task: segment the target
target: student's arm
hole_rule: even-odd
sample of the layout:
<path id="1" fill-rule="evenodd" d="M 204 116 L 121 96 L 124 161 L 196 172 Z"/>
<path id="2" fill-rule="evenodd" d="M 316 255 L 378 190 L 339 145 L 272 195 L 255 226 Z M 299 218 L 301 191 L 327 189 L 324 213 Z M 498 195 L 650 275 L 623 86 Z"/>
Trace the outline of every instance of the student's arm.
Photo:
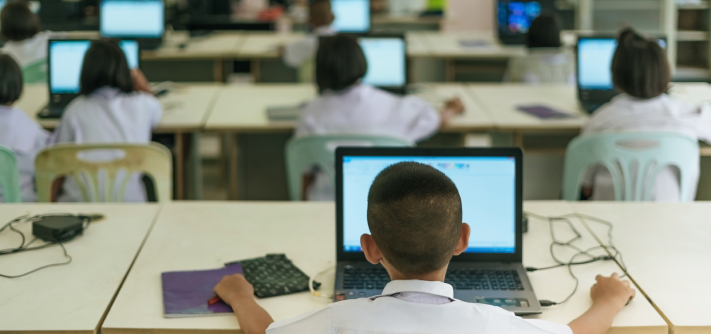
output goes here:
<path id="1" fill-rule="evenodd" d="M 142 91 L 151 94 L 153 94 L 150 85 L 148 81 L 140 70 L 141 69 L 135 69 L 131 71 L 132 76 L 134 85 L 134 89 L 137 91 Z"/>
<path id="2" fill-rule="evenodd" d="M 238 320 L 240 326 L 243 333 L 248 334 L 261 334 L 265 333 L 270 324 L 274 322 L 270 315 L 260 306 L 256 302 L 254 298 L 254 290 L 252 285 L 240 274 L 237 274 L 229 276 L 225 276 L 221 281 L 214 289 L 215 293 L 226 303 L 231 306 Z"/>
<path id="3" fill-rule="evenodd" d="M 591 297 L 593 301 L 593 306 L 586 312 L 578 318 L 572 321 L 569 325 L 574 334 L 604 334 L 609 330 L 615 317 L 635 295 L 636 291 L 630 287 L 630 281 L 621 281 L 619 275 L 615 273 L 610 277 L 605 277 L 598 275 L 596 278 L 597 283 L 591 288 Z"/>
<path id="4" fill-rule="evenodd" d="M 465 108 L 462 102 L 459 98 L 453 98 L 447 101 L 446 101 L 444 106 L 440 109 L 440 113 L 442 120 L 442 125 L 444 126 L 448 125 L 452 118 L 456 117 L 455 116 L 463 114 L 465 110 Z"/>

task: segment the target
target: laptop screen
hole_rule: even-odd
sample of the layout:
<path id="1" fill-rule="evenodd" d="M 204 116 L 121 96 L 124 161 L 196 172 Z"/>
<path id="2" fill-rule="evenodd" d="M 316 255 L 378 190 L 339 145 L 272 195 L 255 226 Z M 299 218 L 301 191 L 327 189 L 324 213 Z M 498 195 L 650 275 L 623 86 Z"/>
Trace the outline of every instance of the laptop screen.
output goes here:
<path id="1" fill-rule="evenodd" d="M 370 187 L 377 175 L 388 166 L 402 161 L 413 161 L 433 166 L 448 176 L 456 185 L 459 191 L 463 207 L 463 220 L 472 227 L 469 245 L 466 253 L 513 254 L 516 250 L 516 204 L 517 199 L 516 158 L 503 156 L 482 157 L 460 156 L 437 157 L 425 156 L 421 157 L 391 156 L 346 156 L 342 157 L 343 245 L 343 252 L 361 252 L 360 239 L 361 235 L 369 232 L 367 217 L 367 198 Z"/>
<path id="2" fill-rule="evenodd" d="M 359 38 L 359 43 L 365 54 L 368 65 L 367 73 L 363 79 L 363 83 L 380 87 L 400 87 L 405 86 L 407 81 L 406 74 L 406 48 L 404 39 L 395 37 L 380 38 L 380 37 Z"/>
<path id="3" fill-rule="evenodd" d="M 105 0 L 101 2 L 100 13 L 100 32 L 102 36 L 111 37 L 144 38 L 162 38 L 164 31 L 164 2 L 161 0 Z"/>
<path id="4" fill-rule="evenodd" d="M 497 19 L 499 32 L 504 35 L 510 35 L 525 34 L 527 33 L 532 21 L 542 13 L 542 6 L 541 1 L 519 0 L 499 0 L 497 4 Z"/>
<path id="5" fill-rule="evenodd" d="M 66 40 L 56 41 L 50 41 L 49 51 L 50 83 L 50 92 L 53 94 L 77 94 L 80 90 L 80 77 L 84 56 L 91 44 L 91 40 Z M 139 47 L 137 41 L 120 41 L 120 45 L 126 57 L 128 64 L 131 69 L 137 68 L 139 64 Z"/>
<path id="6" fill-rule="evenodd" d="M 336 32 L 353 33 L 365 33 L 369 31 L 371 23 L 370 16 L 370 0 L 332 0 L 331 3 L 332 11 L 335 17 L 332 27 Z"/>

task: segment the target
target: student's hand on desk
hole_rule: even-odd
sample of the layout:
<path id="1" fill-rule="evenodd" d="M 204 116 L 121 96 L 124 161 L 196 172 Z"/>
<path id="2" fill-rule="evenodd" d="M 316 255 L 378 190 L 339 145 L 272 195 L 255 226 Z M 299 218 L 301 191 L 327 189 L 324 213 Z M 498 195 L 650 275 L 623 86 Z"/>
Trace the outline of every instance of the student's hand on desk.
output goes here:
<path id="1" fill-rule="evenodd" d="M 214 287 L 214 292 L 226 303 L 229 305 L 233 305 L 246 299 L 250 300 L 254 300 L 254 287 L 247 281 L 243 275 L 238 274 L 228 276 L 224 276 L 218 285 Z"/>
<path id="2" fill-rule="evenodd" d="M 636 291 L 631 286 L 630 281 L 622 281 L 617 273 L 613 273 L 610 277 L 606 277 L 599 275 L 596 278 L 597 283 L 591 288 L 591 297 L 594 304 L 604 304 L 610 307 L 615 307 L 619 311 L 635 297 Z"/>
<path id="3" fill-rule="evenodd" d="M 459 115 L 463 114 L 465 110 L 464 104 L 462 102 L 459 98 L 454 98 L 447 100 L 441 110 L 441 113 L 444 119 L 447 119 Z"/>
<path id="4" fill-rule="evenodd" d="M 147 92 L 148 93 L 153 94 L 148 81 L 140 70 L 141 69 L 135 69 L 131 71 L 132 79 L 133 77 L 134 90 L 139 91 Z"/>

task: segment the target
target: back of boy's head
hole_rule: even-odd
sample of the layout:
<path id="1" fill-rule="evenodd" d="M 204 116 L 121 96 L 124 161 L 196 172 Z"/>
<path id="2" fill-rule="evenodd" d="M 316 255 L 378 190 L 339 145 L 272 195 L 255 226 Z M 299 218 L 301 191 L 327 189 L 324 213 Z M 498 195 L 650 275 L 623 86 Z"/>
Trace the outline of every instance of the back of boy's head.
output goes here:
<path id="1" fill-rule="evenodd" d="M 23 87 L 23 79 L 22 72 L 19 66 L 11 56 L 7 54 L 0 54 L 0 105 L 8 105 L 13 103 L 19 99 L 22 93 Z"/>
<path id="2" fill-rule="evenodd" d="M 309 6 L 309 23 L 315 28 L 317 28 L 330 25 L 334 19 L 330 0 L 313 0 Z"/>
<path id="3" fill-rule="evenodd" d="M 631 96 L 642 99 L 648 99 L 656 97 L 666 92 L 671 80 L 671 73 L 665 50 L 659 44 L 658 40 L 647 38 L 639 34 L 631 28 L 626 28 L 621 31 L 618 38 L 618 46 L 612 61 L 612 72 L 613 82 L 616 87 Z"/>
<path id="4" fill-rule="evenodd" d="M 553 14 L 545 13 L 539 16 L 532 21 L 528 31 L 526 43 L 528 48 L 558 48 L 562 45 L 560 36 L 561 32 L 560 23 L 558 17 Z"/>
<path id="5" fill-rule="evenodd" d="M 367 62 L 364 53 L 355 37 L 340 34 L 328 37 L 322 37 L 320 41 L 316 59 L 316 79 L 319 91 L 323 92 L 327 90 L 340 91 L 356 84 L 360 79 L 364 77 L 367 71 Z"/>
<path id="6" fill-rule="evenodd" d="M 21 1 L 15 1 L 5 5 L 0 13 L 0 33 L 5 40 L 12 41 L 22 41 L 34 37 L 40 30 L 40 25 L 38 17 L 34 14 L 31 11 L 25 2 Z"/>
<path id="7" fill-rule="evenodd" d="M 371 234 L 383 255 L 394 268 L 405 275 L 424 275 L 444 268 L 450 261 L 459 242 L 462 226 L 462 205 L 460 196 L 455 184 L 443 173 L 430 166 L 413 162 L 403 162 L 388 167 L 377 176 L 369 191 L 367 217 Z"/>
<path id="8" fill-rule="evenodd" d="M 134 91 L 133 80 L 130 69 L 124 54 L 117 41 L 104 39 L 93 41 L 90 46 L 85 55 L 82 67 L 80 82 L 81 89 L 79 94 L 86 95 L 90 94 L 98 89 L 104 87 L 111 87 L 116 88 L 125 93 L 129 93 Z"/>

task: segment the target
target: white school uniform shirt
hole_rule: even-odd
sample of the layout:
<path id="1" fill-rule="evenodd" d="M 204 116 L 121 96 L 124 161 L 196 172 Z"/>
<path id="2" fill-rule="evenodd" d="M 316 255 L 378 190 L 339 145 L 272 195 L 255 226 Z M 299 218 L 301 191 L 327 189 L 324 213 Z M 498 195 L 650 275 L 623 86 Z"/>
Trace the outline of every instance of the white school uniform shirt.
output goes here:
<path id="1" fill-rule="evenodd" d="M 535 48 L 529 50 L 528 54 L 524 56 L 512 58 L 507 69 L 506 77 L 506 81 L 530 84 L 567 84 L 572 86 L 576 84 L 576 67 L 575 58 L 573 52 L 565 48 Z"/>
<path id="2" fill-rule="evenodd" d="M 308 60 L 313 59 L 317 53 L 319 42 L 319 38 L 323 36 L 328 36 L 335 35 L 336 31 L 329 26 L 325 26 L 317 28 L 308 36 L 301 40 L 288 44 L 285 48 L 283 58 L 284 62 L 291 67 L 298 68 Z"/>
<path id="3" fill-rule="evenodd" d="M 711 142 L 711 105 L 698 106 L 670 97 L 666 93 L 651 99 L 643 100 L 632 97 L 626 94 L 620 94 L 609 103 L 603 106 L 594 113 L 582 131 L 583 135 L 607 132 L 632 132 L 636 131 L 655 132 L 670 132 L 679 133 L 695 139 Z M 604 167 L 590 168 L 583 179 L 583 185 L 593 188 L 593 200 L 614 200 L 614 190 L 610 173 Z M 656 201 L 678 201 L 680 189 L 679 180 L 679 174 L 676 168 L 665 168 L 657 177 L 653 198 Z M 695 198 L 696 186 L 699 176 L 699 166 L 693 166 L 691 170 L 692 178 L 696 181 L 690 192 L 691 199 Z"/>
<path id="4" fill-rule="evenodd" d="M 56 33 L 48 31 L 40 32 L 31 38 L 20 41 L 10 41 L 6 42 L 2 49 L 4 53 L 9 54 L 18 64 L 22 68 L 35 63 L 41 60 L 45 60 L 48 56 L 48 40 L 54 38 L 65 38 L 67 33 Z"/>
<path id="5" fill-rule="evenodd" d="M 267 330 L 267 334 L 364 334 L 457 333 L 507 334 L 512 333 L 541 334 L 546 333 L 573 334 L 569 326 L 537 320 L 528 320 L 517 317 L 512 313 L 495 306 L 462 302 L 453 298 L 453 287 L 447 283 L 413 280 L 399 280 L 388 283 L 380 296 L 343 301 L 331 304 L 325 308 L 305 314 L 296 318 L 272 323 Z"/>
<path id="6" fill-rule="evenodd" d="M 39 126 L 39 124 L 28 116 L 20 109 L 6 106 L 0 106 L 0 145 L 10 149 L 15 153 L 18 166 L 20 180 L 20 184 L 23 202 L 36 202 L 36 196 L 34 160 L 37 154 L 49 144 L 50 136 L 48 132 Z M 3 190 L 0 186 L 0 202 L 4 202 Z"/>
<path id="7" fill-rule="evenodd" d="M 73 143 L 80 144 L 103 143 L 148 144 L 151 140 L 152 131 L 158 124 L 162 115 L 162 105 L 153 95 L 143 92 L 124 93 L 113 87 L 103 87 L 88 96 L 79 96 L 68 105 L 55 132 L 55 143 Z M 140 180 L 140 175 L 136 174 L 131 176 L 124 195 L 124 202 L 145 202 L 146 196 L 143 184 Z M 63 189 L 63 195 L 58 199 L 62 201 L 84 201 L 75 180 L 67 177 Z"/>

